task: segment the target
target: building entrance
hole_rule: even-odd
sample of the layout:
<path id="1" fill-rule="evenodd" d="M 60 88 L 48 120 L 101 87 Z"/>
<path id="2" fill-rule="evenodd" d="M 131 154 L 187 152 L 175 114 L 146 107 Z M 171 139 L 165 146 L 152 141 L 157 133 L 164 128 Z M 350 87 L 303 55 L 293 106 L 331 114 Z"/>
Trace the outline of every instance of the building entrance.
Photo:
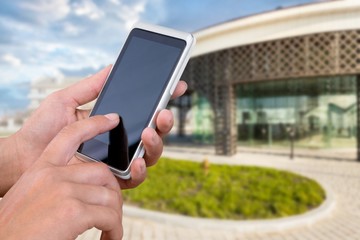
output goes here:
<path id="1" fill-rule="evenodd" d="M 357 129 L 356 76 L 337 76 L 335 77 L 324 77 L 297 79 L 241 84 L 236 87 L 237 98 L 236 103 L 237 109 L 236 113 L 239 145 L 248 148 L 282 152 L 287 153 L 292 144 L 298 155 L 339 158 L 356 159 L 357 141 L 356 143 Z"/>

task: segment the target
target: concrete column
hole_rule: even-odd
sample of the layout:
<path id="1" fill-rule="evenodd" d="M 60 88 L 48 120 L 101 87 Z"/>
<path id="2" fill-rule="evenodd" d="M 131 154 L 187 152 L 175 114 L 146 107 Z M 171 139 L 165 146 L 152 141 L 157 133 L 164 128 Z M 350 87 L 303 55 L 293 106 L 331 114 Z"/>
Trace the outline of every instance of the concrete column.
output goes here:
<path id="1" fill-rule="evenodd" d="M 356 85 L 357 105 L 357 127 L 356 125 L 357 131 L 356 135 L 357 141 L 357 161 L 359 161 L 360 163 L 360 74 L 356 76 Z"/>

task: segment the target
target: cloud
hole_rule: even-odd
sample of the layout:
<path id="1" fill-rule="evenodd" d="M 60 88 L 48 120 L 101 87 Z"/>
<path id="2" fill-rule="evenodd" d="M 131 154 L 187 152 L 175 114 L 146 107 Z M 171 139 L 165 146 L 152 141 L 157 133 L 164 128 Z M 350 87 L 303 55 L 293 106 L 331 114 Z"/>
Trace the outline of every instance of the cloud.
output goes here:
<path id="1" fill-rule="evenodd" d="M 8 64 L 12 66 L 17 67 L 21 65 L 22 63 L 22 61 L 18 58 L 11 54 L 8 53 L 4 55 L 1 58 L 2 62 L 6 64 Z"/>
<path id="2" fill-rule="evenodd" d="M 146 1 L 138 1 L 131 5 L 119 5 L 121 6 L 117 14 L 118 18 L 123 22 L 126 29 L 130 29 L 133 24 L 140 20 L 140 18 L 143 12 L 145 11 Z"/>
<path id="3" fill-rule="evenodd" d="M 101 67 L 114 62 L 121 47 L 129 28 L 137 21 L 147 21 L 155 23 L 164 16 L 163 0 L 51 0 L 35 0 L 29 1 L 13 0 L 1 3 L 0 12 L 0 63 L 0 84 L 5 83 L 28 82 L 43 75 L 50 76 L 59 76 L 64 73 L 69 74 L 86 69 L 86 73 L 92 68 L 94 72 Z"/>
<path id="4" fill-rule="evenodd" d="M 120 5 L 121 4 L 119 0 L 108 0 L 109 2 L 114 4 L 115 5 Z"/>
<path id="5" fill-rule="evenodd" d="M 69 0 L 50 0 L 52 1 L 44 0 L 35 0 L 29 1 L 17 0 L 13 0 L 5 3 L 3 8 L 0 12 L 2 15 L 6 15 L 21 22 L 31 24 L 48 25 L 55 21 L 65 18 L 69 14 L 71 9 L 69 4 Z"/>
<path id="6" fill-rule="evenodd" d="M 63 25 L 63 29 L 64 33 L 69 35 L 76 36 L 80 34 L 82 30 L 81 29 L 81 28 L 75 25 L 70 22 L 65 22 Z"/>
<path id="7" fill-rule="evenodd" d="M 100 9 L 98 7 L 93 1 L 89 0 L 81 0 L 83 1 L 74 2 L 72 5 L 73 11 L 75 15 L 80 16 L 84 16 L 92 20 L 97 20 L 104 16 L 104 12 Z"/>

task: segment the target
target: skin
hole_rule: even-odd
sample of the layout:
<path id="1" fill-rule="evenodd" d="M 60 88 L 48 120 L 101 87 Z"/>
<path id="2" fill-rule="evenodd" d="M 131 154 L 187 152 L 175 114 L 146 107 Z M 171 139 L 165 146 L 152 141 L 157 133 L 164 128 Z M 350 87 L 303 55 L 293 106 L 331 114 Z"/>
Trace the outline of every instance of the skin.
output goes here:
<path id="1" fill-rule="evenodd" d="M 100 163 L 92 163 L 68 164 L 71 160 L 81 142 L 87 140 L 116 126 L 120 119 L 115 115 L 97 116 L 72 123 L 61 130 L 45 149 L 38 159 L 28 169 L 8 192 L 0 203 L 0 239 L 73 239 L 86 230 L 93 227 L 103 230 L 103 239 L 122 239 L 122 204 L 120 187 L 115 177 L 105 165 Z"/>
<path id="2" fill-rule="evenodd" d="M 131 179 L 127 180 L 117 179 L 103 163 L 85 163 L 74 157 L 77 148 L 84 141 L 113 128 L 118 124 L 118 116 L 113 114 L 88 118 L 89 110 L 79 110 L 79 107 L 95 99 L 98 95 L 112 66 L 108 66 L 100 72 L 81 81 L 65 89 L 55 92 L 45 99 L 40 106 L 25 123 L 21 129 L 11 136 L 0 140 L 0 170 L 2 178 L 0 184 L 0 196 L 6 195 L 0 202 L 0 239 L 56 239 L 73 239 L 79 234 L 90 228 L 95 227 L 103 231 L 102 239 L 121 239 L 122 233 L 121 220 L 122 214 L 121 210 L 122 204 L 120 189 L 133 188 L 143 182 L 146 176 L 146 167 L 155 165 L 163 150 L 162 137 L 170 131 L 173 125 L 173 116 L 169 110 L 162 110 L 156 118 L 157 130 L 148 128 L 143 131 L 142 138 L 146 152 L 144 158 L 135 159 L 131 167 Z M 173 95 L 174 98 L 182 95 L 186 90 L 187 86 L 185 82 L 180 81 Z"/>

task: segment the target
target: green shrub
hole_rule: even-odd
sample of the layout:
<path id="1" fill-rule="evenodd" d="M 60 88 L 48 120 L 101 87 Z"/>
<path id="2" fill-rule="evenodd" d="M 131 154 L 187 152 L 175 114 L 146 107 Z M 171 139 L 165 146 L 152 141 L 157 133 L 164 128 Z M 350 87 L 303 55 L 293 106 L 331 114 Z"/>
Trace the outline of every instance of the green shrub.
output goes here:
<path id="1" fill-rule="evenodd" d="M 266 168 L 239 166 L 219 165 L 211 164 L 206 170 L 203 164 L 188 161 L 184 161 L 162 158 L 157 165 L 148 170 L 148 178 L 142 185 L 135 189 L 124 191 L 124 199 L 126 203 L 149 209 L 198 217 L 229 219 L 264 219 L 288 216 L 305 212 L 320 205 L 325 197 L 325 192 L 315 181 L 289 172 Z"/>

